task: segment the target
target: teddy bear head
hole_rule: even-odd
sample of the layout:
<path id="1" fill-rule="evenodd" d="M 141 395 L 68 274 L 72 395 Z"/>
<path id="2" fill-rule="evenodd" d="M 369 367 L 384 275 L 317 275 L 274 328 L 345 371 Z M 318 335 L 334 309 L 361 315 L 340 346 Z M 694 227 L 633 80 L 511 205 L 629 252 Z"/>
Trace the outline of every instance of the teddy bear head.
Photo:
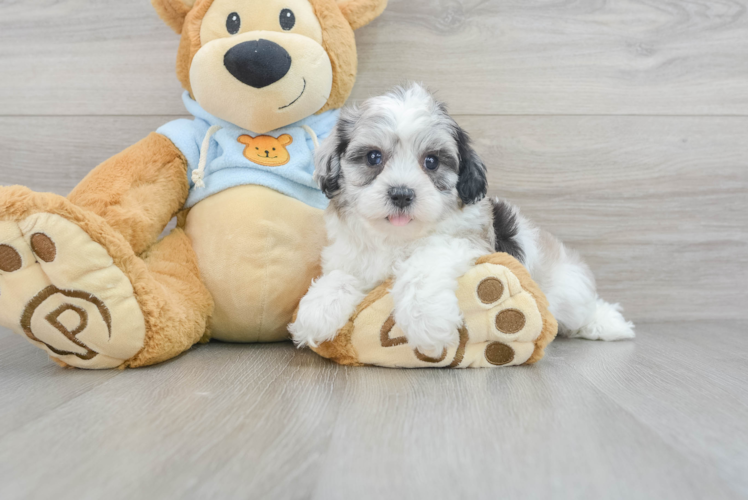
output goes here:
<path id="1" fill-rule="evenodd" d="M 349 96 L 355 81 L 357 65 L 357 55 L 353 30 L 365 25 L 377 17 L 386 8 L 386 0 L 151 0 L 160 17 L 181 36 L 177 62 L 177 74 L 183 86 L 204 110 L 217 117 L 253 132 L 264 133 L 288 125 L 315 113 L 341 107 Z"/>

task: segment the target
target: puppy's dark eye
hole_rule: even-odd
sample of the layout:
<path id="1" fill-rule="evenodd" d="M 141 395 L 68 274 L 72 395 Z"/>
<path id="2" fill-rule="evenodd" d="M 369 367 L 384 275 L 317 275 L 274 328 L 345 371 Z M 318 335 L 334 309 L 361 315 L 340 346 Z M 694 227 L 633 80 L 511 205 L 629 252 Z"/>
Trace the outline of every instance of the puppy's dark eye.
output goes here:
<path id="1" fill-rule="evenodd" d="M 439 158 L 434 155 L 428 155 L 424 160 L 424 167 L 429 170 L 433 171 L 437 169 L 439 165 Z"/>
<path id="2" fill-rule="evenodd" d="M 295 16 L 293 12 L 289 9 L 283 9 L 280 14 L 280 18 L 279 19 L 282 29 L 286 31 L 290 30 L 294 27 L 295 23 Z"/>
<path id="3" fill-rule="evenodd" d="M 229 34 L 233 35 L 239 32 L 241 25 L 241 20 L 239 14 L 233 11 L 228 17 L 226 23 L 226 28 Z"/>
<path id="4" fill-rule="evenodd" d="M 373 150 L 367 153 L 367 163 L 371 166 L 376 166 L 381 164 L 382 160 L 382 155 L 381 151 L 375 150 Z"/>

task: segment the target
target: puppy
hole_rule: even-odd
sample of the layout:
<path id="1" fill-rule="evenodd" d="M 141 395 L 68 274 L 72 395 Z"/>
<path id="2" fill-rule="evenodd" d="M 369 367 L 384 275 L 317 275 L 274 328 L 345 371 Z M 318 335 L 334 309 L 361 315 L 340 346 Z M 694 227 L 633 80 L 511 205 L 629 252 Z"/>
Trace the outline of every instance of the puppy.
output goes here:
<path id="1" fill-rule="evenodd" d="M 313 283 L 300 305 L 296 321 L 288 327 L 296 344 L 316 346 L 334 337 L 369 291 L 393 276 L 394 318 L 411 344 L 423 354 L 438 357 L 445 348 L 458 344 L 458 329 L 463 321 L 455 293 L 458 278 L 470 269 L 478 257 L 498 251 L 509 253 L 522 262 L 547 296 L 561 335 L 591 339 L 614 340 L 634 337 L 633 325 L 622 317 L 619 306 L 610 304 L 597 297 L 594 276 L 579 255 L 548 233 L 537 228 L 506 201 L 486 197 L 487 183 L 485 166 L 470 145 L 469 137 L 425 89 L 415 84 L 366 101 L 361 106 L 344 109 L 336 128 L 315 154 L 315 178 L 330 201 L 325 217 L 330 244 L 322 252 L 323 276 Z"/>

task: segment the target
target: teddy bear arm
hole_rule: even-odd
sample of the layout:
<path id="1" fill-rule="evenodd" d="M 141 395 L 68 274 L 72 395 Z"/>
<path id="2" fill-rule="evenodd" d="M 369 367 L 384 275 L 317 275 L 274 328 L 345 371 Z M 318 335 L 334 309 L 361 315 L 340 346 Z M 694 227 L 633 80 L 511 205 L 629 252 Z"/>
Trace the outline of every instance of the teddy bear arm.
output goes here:
<path id="1" fill-rule="evenodd" d="M 153 244 L 171 219 L 183 207 L 188 195 L 187 160 L 169 139 L 159 133 L 151 133 L 149 136 L 102 163 L 87 175 L 68 197 L 71 202 L 104 218 L 114 230 L 122 234 L 132 247 L 136 255 L 140 254 Z"/>

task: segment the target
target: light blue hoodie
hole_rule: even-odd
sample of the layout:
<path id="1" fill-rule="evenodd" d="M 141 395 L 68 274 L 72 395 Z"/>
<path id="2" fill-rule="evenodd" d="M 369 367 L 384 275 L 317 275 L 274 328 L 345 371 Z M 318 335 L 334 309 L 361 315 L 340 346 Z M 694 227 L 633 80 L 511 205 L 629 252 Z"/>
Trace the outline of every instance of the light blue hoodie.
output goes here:
<path id="1" fill-rule="evenodd" d="M 328 200 L 313 180 L 314 165 L 313 156 L 315 144 L 311 134 L 304 127 L 309 127 L 320 141 L 328 136 L 336 124 L 339 112 L 334 110 L 310 116 L 300 121 L 265 134 L 255 134 L 211 115 L 204 110 L 185 91 L 183 98 L 187 110 L 194 116 L 194 120 L 180 119 L 167 123 L 156 131 L 169 138 L 187 159 L 190 189 L 185 208 L 191 207 L 203 199 L 229 188 L 242 185 L 261 185 L 285 194 L 316 208 L 323 209 L 327 206 Z M 238 142 L 241 135 L 255 136 L 263 135 L 277 138 L 284 134 L 290 135 L 293 141 L 285 147 L 291 157 L 285 165 L 271 167 L 260 165 L 249 160 L 244 156 L 245 144 Z M 204 173 L 197 173 L 202 153 L 205 158 Z M 205 141 L 207 148 L 202 148 Z"/>

